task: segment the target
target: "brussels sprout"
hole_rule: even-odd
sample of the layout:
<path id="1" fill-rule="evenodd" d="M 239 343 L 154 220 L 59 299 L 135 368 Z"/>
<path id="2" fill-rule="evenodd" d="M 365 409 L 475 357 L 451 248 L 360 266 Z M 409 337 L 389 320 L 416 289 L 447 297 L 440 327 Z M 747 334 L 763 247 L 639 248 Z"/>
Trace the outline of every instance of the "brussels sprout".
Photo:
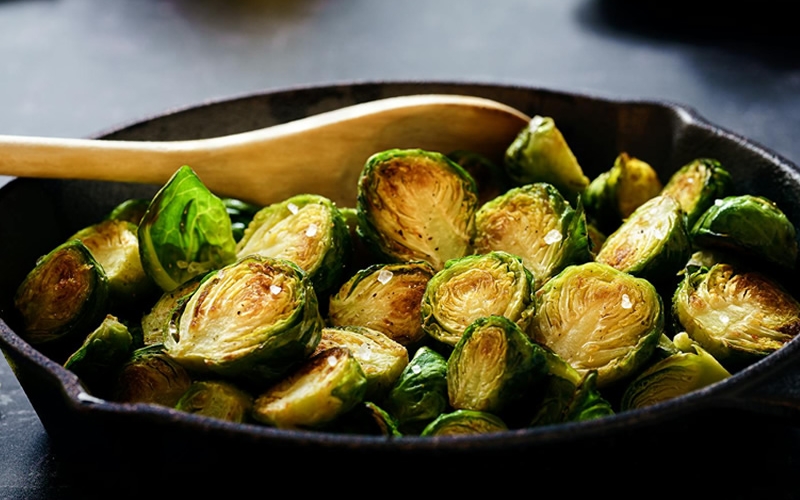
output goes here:
<path id="1" fill-rule="evenodd" d="M 582 374 L 595 369 L 598 373 L 597 386 L 601 388 L 626 377 L 641 368 L 653 353 L 664 326 L 664 314 L 661 297 L 649 282 L 600 263 L 588 263 L 568 267 L 537 291 L 537 312 L 531 325 L 530 333 L 534 340 L 552 350 Z"/>
<path id="2" fill-rule="evenodd" d="M 588 420 L 614 414 L 614 410 L 609 402 L 601 396 L 596 387 L 597 373 L 594 369 L 581 374 L 554 352 L 545 349 L 545 358 L 547 366 L 547 373 L 542 389 L 542 394 L 534 415 L 529 424 L 531 426 L 547 425 L 568 422 Z"/>
<path id="3" fill-rule="evenodd" d="M 330 327 L 322 329 L 321 339 L 316 351 L 317 352 L 333 347 L 341 347 L 348 348 L 361 365 L 367 379 L 367 385 L 366 398 L 372 398 L 385 394 L 393 385 L 400 376 L 409 361 L 408 352 L 406 348 L 380 332 L 366 327 L 354 326 Z"/>
<path id="4" fill-rule="evenodd" d="M 170 292 L 164 292 L 149 311 L 141 317 L 142 339 L 144 345 L 161 344 L 166 341 L 166 337 L 170 322 L 173 318 L 176 308 L 182 307 L 184 303 L 199 286 L 202 281 L 207 275 L 202 276 L 197 276 L 185 282 Z"/>
<path id="5" fill-rule="evenodd" d="M 646 162 L 630 156 L 623 151 L 616 159 L 611 169 L 602 173 L 592 181 L 586 189 L 582 198 L 587 211 L 598 224 L 605 230 L 613 231 L 623 220 L 628 218 L 635 210 L 645 202 L 659 194 L 662 189 L 662 185 L 655 170 Z"/>
<path id="6" fill-rule="evenodd" d="M 763 197 L 748 195 L 740 195 L 716 200 L 710 208 L 704 212 L 692 229 L 692 236 L 695 244 L 702 247 L 722 249 L 737 252 L 759 259 L 763 259 L 772 264 L 789 269 L 795 269 L 798 252 L 795 228 L 782 211 L 771 201 Z"/>
<path id="7" fill-rule="evenodd" d="M 418 349 L 385 399 L 383 406 L 387 411 L 397 419 L 400 429 L 404 432 L 416 434 L 420 432 L 424 426 L 444 412 L 448 404 L 447 379 L 447 360 L 440 354 L 428 347 L 424 346 Z"/>
<path id="8" fill-rule="evenodd" d="M 637 276 L 649 279 L 657 283 L 675 275 L 687 261 L 691 253 L 692 249 L 684 214 L 675 200 L 667 196 L 657 196 L 644 203 L 613 233 L 609 236 L 596 256 L 596 261 Z"/>
<path id="9" fill-rule="evenodd" d="M 662 194 L 672 197 L 679 203 L 687 218 L 688 227 L 692 228 L 697 220 L 707 209 L 711 207 L 716 199 L 727 196 L 732 188 L 732 180 L 730 175 L 717 160 L 705 158 L 699 158 L 685 165 L 672 175 L 662 191 Z"/>
<path id="10" fill-rule="evenodd" d="M 691 338 L 729 369 L 734 369 L 774 352 L 793 338 L 800 330 L 800 304 L 776 282 L 766 276 L 756 272 L 740 271 L 728 264 L 717 264 L 709 269 L 703 268 L 689 270 L 673 296 L 673 315 Z"/>
<path id="11" fill-rule="evenodd" d="M 474 180 L 459 166 L 442 154 L 415 149 L 407 150 L 393 149 L 376 154 L 368 159 L 360 176 L 358 187 L 358 205 L 359 231 L 372 247 L 388 259 L 395 262 L 421 260 L 429 262 L 436 270 L 441 269 L 447 260 L 470 254 L 474 227 L 474 214 L 477 208 L 477 192 Z"/>
<path id="12" fill-rule="evenodd" d="M 474 246 L 476 253 L 487 253 L 493 250 L 501 250 L 521 257 L 526 268 L 530 270 L 535 278 L 537 286 L 541 286 L 545 281 L 568 265 L 592 261 L 585 217 L 581 203 L 575 211 L 552 185 L 545 183 L 536 183 L 513 189 L 482 206 L 476 214 L 476 234 Z"/>
<path id="13" fill-rule="evenodd" d="M 109 292 L 107 279 L 103 269 L 86 246 L 78 240 L 71 240 L 59 246 L 37 261 L 35 268 L 28 274 L 17 290 L 14 299 L 15 308 L 19 312 L 23 325 L 21 336 L 31 344 L 37 346 L 56 343 L 68 346 L 69 352 L 73 352 L 91 330 L 99 324 L 106 313 Z"/>
<path id="14" fill-rule="evenodd" d="M 75 373 L 88 389 L 95 395 L 105 395 L 111 388 L 111 384 L 116 376 L 117 372 L 130 357 L 133 344 L 133 339 L 127 327 L 112 315 L 107 315 L 101 324 L 87 336 L 81 347 L 70 356 L 64 364 L 65 368 Z"/>
<path id="15" fill-rule="evenodd" d="M 154 197 L 138 228 L 138 234 L 142 264 L 148 275 L 165 291 L 170 291 L 191 278 L 219 268 L 234 261 L 236 243 L 233 237 L 230 219 L 222 201 L 210 192 L 189 166 L 182 166 Z"/>
<path id="16" fill-rule="evenodd" d="M 292 261 L 308 274 L 317 292 L 322 293 L 339 281 L 346 260 L 350 255 L 350 248 L 349 232 L 344 217 L 330 200 L 322 196 L 305 194 L 294 196 L 282 202 L 266 206 L 258 212 L 248 226 L 243 237 L 237 244 L 237 257 L 241 258 L 253 254 Z"/>
<path id="17" fill-rule="evenodd" d="M 458 150 L 452 152 L 447 155 L 450 159 L 459 165 L 475 180 L 478 191 L 479 200 L 479 204 L 483 204 L 505 192 L 512 187 L 511 181 L 504 169 L 494 164 L 491 160 L 480 154 L 464 150 Z"/>
<path id="18" fill-rule="evenodd" d="M 560 131 L 551 117 L 534 116 L 527 127 L 520 132 L 505 153 L 505 168 L 511 179 L 520 184 L 527 184 L 539 182 L 545 182 L 553 185 L 561 192 L 563 196 L 572 202 L 576 201 L 577 197 L 589 185 L 589 181 Z"/>
<path id="19" fill-rule="evenodd" d="M 545 355 L 540 347 L 534 344 L 514 322 L 502 316 L 491 316 L 478 319 L 467 328 L 448 360 L 447 377 L 449 402 L 453 408 L 483 411 L 498 414 L 520 400 L 527 397 L 535 383 L 542 379 L 545 371 Z"/>
<path id="20" fill-rule="evenodd" d="M 391 437 L 398 437 L 402 436 L 395 418 L 376 404 L 372 402 L 367 401 L 360 404 L 337 419 L 331 425 L 324 428 L 324 430 L 332 432 L 348 434 L 373 435 Z"/>
<path id="21" fill-rule="evenodd" d="M 181 397 L 174 408 L 188 413 L 240 423 L 245 422 L 249 417 L 253 403 L 253 398 L 250 394 L 228 382 L 215 380 L 195 381 Z"/>
<path id="22" fill-rule="evenodd" d="M 131 222 L 120 220 L 105 220 L 80 230 L 68 240 L 79 240 L 83 242 L 103 268 L 108 279 L 109 291 L 116 306 L 128 311 L 160 290 L 145 272 L 140 259 L 137 226 Z"/>
<path id="23" fill-rule="evenodd" d="M 533 296 L 534 277 L 523 265 L 521 258 L 501 251 L 495 251 L 480 255 L 473 255 L 449 261 L 444 268 L 431 278 L 424 293 L 421 306 L 422 325 L 425 331 L 435 339 L 450 346 L 455 346 L 468 326 L 479 318 L 494 315 L 502 315 L 515 322 L 523 329 L 527 328 L 535 306 Z"/>
<path id="24" fill-rule="evenodd" d="M 166 337 L 165 346 L 169 355 L 194 371 L 216 373 L 224 377 L 234 377 L 254 383 L 271 381 L 281 376 L 312 353 L 318 344 L 323 323 L 317 304 L 316 296 L 306 274 L 290 261 L 251 255 L 223 268 L 204 280 L 188 301 Z"/>
<path id="25" fill-rule="evenodd" d="M 281 428 L 314 428 L 327 424 L 356 406 L 363 401 L 367 388 L 367 380 L 360 364 L 347 348 L 334 347 L 317 353 L 307 361 L 296 371 L 256 398 L 253 410 L 253 417 L 260 422 Z"/>
<path id="26" fill-rule="evenodd" d="M 420 436 L 432 436 L 467 435 L 482 434 L 506 431 L 508 427 L 500 418 L 490 413 L 472 410 L 455 410 L 457 411 L 441 415 L 425 427 Z"/>
<path id="27" fill-rule="evenodd" d="M 170 407 L 174 407 L 184 393 L 188 390 L 192 383 L 190 376 L 184 367 L 166 354 L 162 345 L 152 345 L 135 350 L 128 361 L 124 363 L 116 380 L 112 398 L 117 402 L 134 403 L 151 403 Z"/>
<path id="28" fill-rule="evenodd" d="M 127 221 L 138 226 L 138 225 L 148 209 L 150 203 L 150 199 L 141 198 L 127 199 L 118 205 L 107 215 L 106 220 L 112 220 Z"/>
<path id="29" fill-rule="evenodd" d="M 622 411 L 653 405 L 688 393 L 727 378 L 731 375 L 715 358 L 694 343 L 692 352 L 683 352 L 673 355 L 658 362 L 639 375 L 626 389 L 621 400 L 621 407 Z"/>
<path id="30" fill-rule="evenodd" d="M 355 325 L 368 327 L 381 332 L 393 340 L 405 346 L 418 343 L 425 335 L 420 319 L 420 304 L 427 284 L 435 272 L 427 262 L 419 262 L 387 264 L 375 264 L 357 273 L 341 286 L 337 293 L 329 298 L 328 321 L 335 326 Z"/>
<path id="31" fill-rule="evenodd" d="M 234 238 L 238 243 L 244 235 L 245 230 L 259 210 L 264 207 L 251 204 L 235 198 L 225 197 L 221 199 L 231 220 L 232 231 Z"/>

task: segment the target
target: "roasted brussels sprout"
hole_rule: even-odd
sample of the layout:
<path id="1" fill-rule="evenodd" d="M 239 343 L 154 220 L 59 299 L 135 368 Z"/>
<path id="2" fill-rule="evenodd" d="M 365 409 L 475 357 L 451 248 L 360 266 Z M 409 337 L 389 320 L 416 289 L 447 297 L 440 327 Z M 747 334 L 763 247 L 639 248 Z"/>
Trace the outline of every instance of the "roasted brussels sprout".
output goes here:
<path id="1" fill-rule="evenodd" d="M 658 195 L 662 189 L 662 185 L 655 170 L 646 162 L 630 156 L 623 151 L 616 159 L 611 169 L 602 173 L 592 181 L 586 189 L 582 197 L 586 210 L 600 227 L 607 231 L 613 231 L 640 206 L 650 199 Z"/>
<path id="2" fill-rule="evenodd" d="M 495 251 L 480 255 L 473 255 L 449 261 L 444 268 L 431 278 L 423 296 L 421 307 L 422 324 L 425 331 L 435 339 L 449 346 L 455 346 L 468 326 L 479 318 L 494 315 L 504 316 L 525 329 L 529 323 L 535 307 L 533 296 L 534 277 L 523 265 L 521 258 L 502 251 Z"/>
<path id="3" fill-rule="evenodd" d="M 206 275 L 193 277 L 171 291 L 163 293 L 150 310 L 141 317 L 142 339 L 144 345 L 163 344 L 166 340 L 166 336 L 169 329 L 170 320 L 172 321 L 177 308 L 181 307 L 183 304 L 199 286 Z"/>
<path id="4" fill-rule="evenodd" d="M 503 316 L 491 316 L 478 319 L 467 328 L 448 359 L 447 376 L 449 401 L 452 408 L 484 411 L 499 414 L 520 400 L 528 397 L 534 385 L 543 378 L 545 371 L 545 355 L 542 349 L 531 341 L 515 323 Z"/>
<path id="5" fill-rule="evenodd" d="M 470 254 L 474 227 L 474 216 L 478 201 L 475 182 L 462 168 L 442 154 L 415 149 L 407 150 L 394 149 L 376 154 L 368 159 L 360 176 L 358 188 L 358 205 L 359 231 L 372 247 L 388 259 L 396 262 L 422 260 L 429 262 L 436 270 L 441 269 L 447 260 Z"/>
<path id="6" fill-rule="evenodd" d="M 672 175 L 662 191 L 661 194 L 674 198 L 687 216 L 687 225 L 691 229 L 697 220 L 706 210 L 712 206 L 715 200 L 729 195 L 732 187 L 732 180 L 729 173 L 725 170 L 717 160 L 706 158 L 699 158 L 685 165 Z"/>
<path id="7" fill-rule="evenodd" d="M 685 220 L 685 216 L 677 202 L 669 196 L 656 196 L 643 204 L 613 233 L 608 237 L 596 257 L 596 261 L 637 276 L 649 279 L 657 284 L 673 277 L 684 266 L 692 252 L 691 242 Z"/>
<path id="8" fill-rule="evenodd" d="M 552 117 L 537 116 L 532 118 L 528 126 L 520 132 L 505 153 L 505 168 L 512 180 L 519 184 L 542 182 L 553 184 L 569 202 L 574 202 L 589 184 L 589 180 L 584 174 L 582 169 Z"/>
<path id="9" fill-rule="evenodd" d="M 429 423 L 445 411 L 448 404 L 447 375 L 447 360 L 440 354 L 427 346 L 423 346 L 418 349 L 385 399 L 383 405 L 389 413 L 395 417 L 402 432 L 412 434 L 418 434 Z"/>
<path id="10" fill-rule="evenodd" d="M 467 435 L 482 434 L 505 431 L 509 428 L 500 418 L 490 413 L 486 412 L 471 410 L 457 410 L 453 412 L 441 415 L 425 427 L 420 436 L 444 436 Z"/>
<path id="11" fill-rule="evenodd" d="M 727 378 L 731 375 L 716 359 L 694 342 L 691 346 L 692 352 L 682 352 L 668 357 L 658 362 L 647 369 L 633 380 L 624 392 L 621 402 L 622 411 L 648 406 L 680 396 Z"/>
<path id="12" fill-rule="evenodd" d="M 795 269 L 798 253 L 798 245 L 794 226 L 776 204 L 764 197 L 748 195 L 739 195 L 716 200 L 712 206 L 702 214 L 692 229 L 692 237 L 695 245 L 707 248 L 724 249 L 760 259 L 780 268 Z"/>
<path id="13" fill-rule="evenodd" d="M 329 423 L 353 408 L 364 400 L 367 388 L 367 380 L 360 364 L 347 348 L 335 347 L 316 353 L 296 371 L 257 397 L 254 404 L 253 415 L 255 419 L 263 423 L 281 428 L 315 428 Z"/>
<path id="14" fill-rule="evenodd" d="M 206 380 L 202 381 L 195 381 L 181 397 L 176 404 L 175 408 L 182 411 L 198 415 L 240 423 L 248 420 L 253 404 L 253 397 L 245 391 L 229 382 L 217 380 Z"/>
<path id="15" fill-rule="evenodd" d="M 124 363 L 116 380 L 112 397 L 114 401 L 129 403 L 150 403 L 170 407 L 174 407 L 182 396 L 189 388 L 192 383 L 191 377 L 184 367 L 166 354 L 162 345 L 152 345 L 135 350 L 128 361 Z"/>
<path id="16" fill-rule="evenodd" d="M 87 336 L 81 347 L 70 356 L 64 364 L 64 367 L 76 374 L 90 391 L 95 395 L 105 397 L 111 389 L 113 381 L 116 377 L 118 371 L 129 358 L 133 348 L 133 339 L 127 327 L 112 315 L 107 315 L 101 324 Z"/>
<path id="17" fill-rule="evenodd" d="M 575 211 L 552 185 L 545 183 L 536 183 L 513 189 L 483 205 L 476 214 L 476 234 L 474 246 L 476 253 L 487 253 L 494 250 L 501 250 L 521 257 L 526 268 L 531 271 L 538 286 L 568 265 L 582 263 L 592 260 L 586 222 L 581 203 Z"/>
<path id="18" fill-rule="evenodd" d="M 582 374 L 595 369 L 598 373 L 597 386 L 601 388 L 626 377 L 639 370 L 653 353 L 664 326 L 664 314 L 661 297 L 649 282 L 603 264 L 593 262 L 567 268 L 537 291 L 537 312 L 531 325 L 530 333 L 534 340 L 551 349 Z"/>
<path id="19" fill-rule="evenodd" d="M 512 183 L 510 179 L 502 166 L 495 165 L 492 161 L 480 154 L 464 150 L 457 150 L 446 155 L 452 160 L 459 165 L 475 180 L 478 191 L 479 200 L 479 204 L 483 204 L 505 192 L 512 187 Z"/>
<path id="20" fill-rule="evenodd" d="M 165 341 L 167 352 L 180 363 L 199 372 L 210 372 L 256 384 L 273 381 L 302 361 L 313 352 L 319 342 L 323 321 L 318 309 L 316 296 L 306 274 L 290 261 L 251 255 L 223 268 L 204 280 L 186 303 L 183 310 L 171 326 Z"/>
<path id="21" fill-rule="evenodd" d="M 139 225 L 138 234 L 142 265 L 149 276 L 165 291 L 170 291 L 195 276 L 204 274 L 234 262 L 236 242 L 233 237 L 230 219 L 222 201 L 210 192 L 189 166 L 182 166 L 158 192 L 153 199 Z"/>
<path id="22" fill-rule="evenodd" d="M 528 426 L 534 426 L 587 420 L 615 414 L 609 401 L 602 397 L 596 387 L 597 379 L 597 373 L 594 369 L 581 374 L 554 352 L 545 349 L 547 372 L 542 388 L 540 399 L 536 407 L 535 413 Z"/>
<path id="23" fill-rule="evenodd" d="M 330 327 L 322 329 L 321 340 L 317 347 L 316 353 L 332 347 L 341 347 L 348 348 L 361 365 L 367 379 L 367 386 L 366 397 L 371 399 L 377 397 L 381 397 L 394 385 L 409 361 L 408 351 L 405 347 L 378 331 L 366 327 L 354 326 Z"/>
<path id="24" fill-rule="evenodd" d="M 28 342 L 36 346 L 60 344 L 71 353 L 79 346 L 89 332 L 96 328 L 106 314 L 109 290 L 105 272 L 87 247 L 78 240 L 71 240 L 59 246 L 38 260 L 34 269 L 30 271 L 16 291 L 14 303 L 22 321 L 21 336 Z"/>
<path id="25" fill-rule="evenodd" d="M 776 351 L 800 332 L 800 303 L 776 282 L 764 275 L 754 271 L 740 271 L 728 264 L 718 264 L 708 268 L 697 268 L 688 271 L 675 293 L 672 306 L 674 316 L 688 335 L 702 347 L 729 369 L 735 369 Z"/>
<path id="26" fill-rule="evenodd" d="M 355 325 L 368 327 L 381 332 L 393 340 L 405 346 L 415 344 L 422 340 L 425 335 L 420 319 L 420 305 L 427 283 L 434 274 L 433 268 L 427 262 L 420 261 L 408 263 L 376 264 L 358 272 L 345 283 L 330 299 L 328 311 L 328 321 L 335 326 Z"/>
<path id="27" fill-rule="evenodd" d="M 120 220 L 105 220 L 83 229 L 71 236 L 69 240 L 77 239 L 83 242 L 104 269 L 115 309 L 128 310 L 138 308 L 138 304 L 161 291 L 145 272 L 140 259 L 137 226 L 131 222 Z"/>
<path id="28" fill-rule="evenodd" d="M 339 282 L 346 259 L 350 257 L 351 247 L 348 228 L 345 219 L 333 202 L 322 196 L 306 194 L 294 196 L 281 202 L 264 207 L 255 215 L 245 231 L 243 238 L 237 243 L 237 257 L 241 258 L 253 254 L 292 261 L 308 274 L 317 292 L 321 294 Z"/>

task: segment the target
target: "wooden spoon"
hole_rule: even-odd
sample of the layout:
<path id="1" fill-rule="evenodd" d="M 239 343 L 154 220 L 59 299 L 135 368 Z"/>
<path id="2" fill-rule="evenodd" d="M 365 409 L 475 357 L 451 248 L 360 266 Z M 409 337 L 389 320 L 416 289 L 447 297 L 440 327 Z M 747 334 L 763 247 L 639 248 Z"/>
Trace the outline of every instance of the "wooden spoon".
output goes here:
<path id="1" fill-rule="evenodd" d="M 498 102 L 476 97 L 453 95 L 413 95 L 372 101 L 262 129 L 209 139 L 163 142 L 118 141 L 0 136 L 0 175 L 27 177 L 86 179 L 164 184 L 181 165 L 189 165 L 212 192 L 218 195 L 235 197 L 261 205 L 279 201 L 298 193 L 316 193 L 329 197 L 340 206 L 354 206 L 357 189 L 357 180 L 367 158 L 374 153 L 393 148 L 419 148 L 446 153 L 459 149 L 480 153 L 496 161 L 530 120 L 525 114 Z"/>

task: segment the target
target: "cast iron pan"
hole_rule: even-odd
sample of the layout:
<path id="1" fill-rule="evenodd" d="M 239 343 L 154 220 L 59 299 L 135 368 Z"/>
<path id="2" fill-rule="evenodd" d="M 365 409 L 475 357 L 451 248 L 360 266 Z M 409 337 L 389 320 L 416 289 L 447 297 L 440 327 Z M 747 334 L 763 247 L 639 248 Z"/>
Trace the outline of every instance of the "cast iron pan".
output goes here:
<path id="1" fill-rule="evenodd" d="M 148 405 L 126 405 L 86 400 L 75 376 L 25 343 L 5 322 L 0 321 L 0 345 L 52 440 L 57 453 L 91 481 L 121 481 L 132 487 L 156 480 L 186 487 L 206 484 L 213 477 L 248 476 L 271 491 L 285 473 L 312 474 L 303 489 L 344 479 L 360 487 L 409 480 L 417 473 L 440 479 L 450 473 L 463 477 L 502 473 L 506 481 L 565 472 L 583 477 L 590 469 L 628 476 L 638 470 L 650 470 L 649 460 L 684 471 L 686 457 L 664 464 L 665 450 L 684 440 L 692 444 L 692 457 L 734 457 L 770 438 L 768 421 L 800 422 L 800 373 L 791 367 L 800 364 L 800 338 L 722 382 L 662 404 L 593 421 L 458 438 L 388 438 L 279 430 L 255 425 L 236 425 Z M 609 168 L 621 150 L 650 162 L 665 180 L 673 170 L 698 157 L 715 157 L 732 173 L 738 192 L 758 193 L 775 201 L 795 224 L 800 220 L 800 177 L 797 166 L 759 146 L 709 123 L 687 108 L 661 102 L 622 102 L 531 88 L 477 84 L 400 82 L 326 86 L 291 89 L 211 103 L 149 119 L 105 134 L 104 138 L 135 140 L 174 140 L 210 137 L 263 127 L 355 103 L 404 94 L 451 93 L 481 96 L 508 103 L 528 114 L 553 116 L 590 179 Z M 158 186 L 63 180 L 16 179 L 0 190 L 0 317 L 9 320 L 13 293 L 37 259 L 78 229 L 96 221 L 126 198 L 152 196 Z M 448 480 L 447 491 L 469 482 Z M 516 470 L 526 471 L 525 477 L 506 474 Z M 759 430 L 747 428 L 758 421 Z"/>

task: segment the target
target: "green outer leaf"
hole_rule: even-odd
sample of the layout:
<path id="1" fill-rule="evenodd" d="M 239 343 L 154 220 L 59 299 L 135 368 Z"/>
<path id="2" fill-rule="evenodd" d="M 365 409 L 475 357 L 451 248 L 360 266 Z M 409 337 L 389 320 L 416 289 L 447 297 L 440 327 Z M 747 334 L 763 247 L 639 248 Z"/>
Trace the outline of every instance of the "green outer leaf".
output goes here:
<path id="1" fill-rule="evenodd" d="M 419 348 L 409 363 L 405 368 L 383 403 L 383 407 L 398 420 L 401 429 L 405 430 L 411 428 L 413 432 L 419 432 L 423 426 L 437 417 L 446 409 L 448 402 L 446 372 L 447 374 L 447 360 L 440 354 L 428 347 L 424 346 Z"/>
<path id="2" fill-rule="evenodd" d="M 142 263 L 145 270 L 163 290 L 169 291 L 195 276 L 220 268 L 234 261 L 236 243 L 233 236 L 230 219 L 223 202 L 209 191 L 189 166 L 182 166 L 154 197 L 139 226 L 138 233 Z"/>
<path id="3" fill-rule="evenodd" d="M 692 229 L 692 237 L 696 245 L 740 251 L 748 255 L 759 257 L 784 268 L 795 269 L 798 253 L 798 246 L 795 227 L 782 211 L 771 201 L 764 197 L 748 195 L 727 197 L 714 203 L 698 220 Z"/>
<path id="4" fill-rule="evenodd" d="M 497 416 L 487 412 L 468 410 L 457 410 L 453 412 L 441 415 L 425 427 L 420 436 L 472 435 L 506 431 L 508 428 L 506 424 Z"/>

